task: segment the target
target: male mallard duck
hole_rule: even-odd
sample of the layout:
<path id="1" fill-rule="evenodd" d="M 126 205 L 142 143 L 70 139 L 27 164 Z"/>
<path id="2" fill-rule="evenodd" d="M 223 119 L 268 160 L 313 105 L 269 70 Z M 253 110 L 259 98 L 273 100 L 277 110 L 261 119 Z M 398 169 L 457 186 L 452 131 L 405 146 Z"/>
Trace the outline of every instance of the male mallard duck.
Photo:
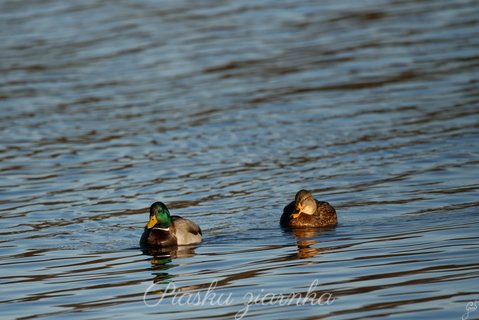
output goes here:
<path id="1" fill-rule="evenodd" d="M 335 209 L 327 202 L 319 201 L 313 198 L 312 192 L 303 189 L 298 192 L 295 197 L 295 200 L 286 206 L 283 211 L 280 221 L 281 226 L 286 227 L 318 227 L 333 226 L 337 224 L 337 218 Z"/>
<path id="2" fill-rule="evenodd" d="M 149 221 L 146 225 L 140 241 L 140 245 L 142 248 L 151 247 L 165 247 L 181 245 L 186 245 L 200 243 L 202 239 L 202 233 L 200 227 L 192 221 L 183 218 L 179 216 L 170 216 L 169 210 L 163 202 L 154 202 L 150 208 L 150 216 Z"/>

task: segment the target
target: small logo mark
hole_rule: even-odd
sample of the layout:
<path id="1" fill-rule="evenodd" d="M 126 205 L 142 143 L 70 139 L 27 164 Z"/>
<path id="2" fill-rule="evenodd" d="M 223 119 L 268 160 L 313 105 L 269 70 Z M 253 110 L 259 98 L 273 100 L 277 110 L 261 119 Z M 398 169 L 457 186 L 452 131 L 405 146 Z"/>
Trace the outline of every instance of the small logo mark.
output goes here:
<path id="1" fill-rule="evenodd" d="M 475 312 L 477 310 L 479 301 L 477 299 L 476 301 L 472 301 L 467 303 L 466 306 L 466 311 L 462 316 L 462 320 L 468 320 L 471 313 Z"/>

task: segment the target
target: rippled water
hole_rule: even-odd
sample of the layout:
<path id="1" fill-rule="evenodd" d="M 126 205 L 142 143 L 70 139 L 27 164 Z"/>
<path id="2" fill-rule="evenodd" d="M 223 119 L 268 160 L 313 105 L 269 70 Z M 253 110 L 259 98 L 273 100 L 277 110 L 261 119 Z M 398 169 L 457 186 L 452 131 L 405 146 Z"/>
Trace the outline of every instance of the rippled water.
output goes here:
<path id="1" fill-rule="evenodd" d="M 479 117 L 479 5 L 477 1 L 99 1 L 49 1 L 0 1 L 0 266 L 0 316 L 7 318 L 113 318 L 230 319 L 243 314 L 245 319 L 336 319 L 395 318 L 446 319 L 479 318 L 473 303 L 479 299 L 478 209 Z M 156 257 L 142 254 L 137 244 L 153 201 L 167 202 L 172 212 L 195 220 L 203 229 L 204 243 Z M 334 229 L 291 233 L 278 225 L 282 209 L 300 188 L 308 188 L 337 208 L 340 224 Z M 304 303 L 281 304 L 278 298 L 300 293 Z M 332 298 L 313 306 L 313 295 Z"/>

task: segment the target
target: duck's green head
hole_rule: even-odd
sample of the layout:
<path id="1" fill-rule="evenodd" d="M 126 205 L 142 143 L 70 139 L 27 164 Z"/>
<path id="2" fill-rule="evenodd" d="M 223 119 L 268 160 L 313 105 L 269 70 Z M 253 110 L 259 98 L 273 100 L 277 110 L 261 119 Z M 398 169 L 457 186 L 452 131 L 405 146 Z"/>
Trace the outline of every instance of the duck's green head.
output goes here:
<path id="1" fill-rule="evenodd" d="M 160 202 L 156 202 L 151 205 L 150 210 L 150 216 L 149 221 L 146 226 L 147 230 L 155 227 L 159 228 L 164 229 L 168 228 L 171 224 L 172 220 L 168 209 L 164 203 Z"/>

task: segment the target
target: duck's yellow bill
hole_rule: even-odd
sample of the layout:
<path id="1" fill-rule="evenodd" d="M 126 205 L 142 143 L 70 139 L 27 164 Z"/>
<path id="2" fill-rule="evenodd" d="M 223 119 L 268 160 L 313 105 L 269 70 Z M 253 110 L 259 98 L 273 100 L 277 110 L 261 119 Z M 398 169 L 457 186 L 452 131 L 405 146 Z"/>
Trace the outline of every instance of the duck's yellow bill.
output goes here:
<path id="1" fill-rule="evenodd" d="M 299 217 L 302 212 L 303 212 L 302 209 L 303 211 L 303 206 L 300 204 L 298 204 L 295 209 L 295 213 L 294 211 L 292 215 L 291 215 L 294 219 Z"/>
<path id="2" fill-rule="evenodd" d="M 147 223 L 146 228 L 149 229 L 153 228 L 157 223 L 158 221 L 156 217 L 156 215 L 152 215 L 150 218 L 149 222 Z"/>
<path id="3" fill-rule="evenodd" d="M 301 211 L 297 211 L 299 212 L 294 213 L 291 215 L 294 219 L 299 217 L 301 213 Z"/>

